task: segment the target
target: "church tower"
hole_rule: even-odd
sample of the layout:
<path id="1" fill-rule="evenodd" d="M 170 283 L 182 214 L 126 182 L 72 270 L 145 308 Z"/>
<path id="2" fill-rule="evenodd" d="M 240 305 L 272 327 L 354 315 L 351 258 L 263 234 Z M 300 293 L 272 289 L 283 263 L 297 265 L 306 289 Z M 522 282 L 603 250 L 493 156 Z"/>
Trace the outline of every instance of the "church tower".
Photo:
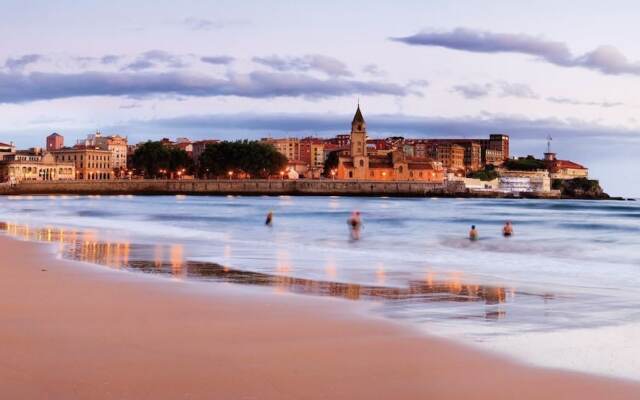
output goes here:
<path id="1" fill-rule="evenodd" d="M 352 121 L 351 135 L 351 156 L 353 160 L 354 170 L 354 179 L 366 179 L 368 169 L 367 142 L 366 124 L 358 104 L 356 112 Z"/>

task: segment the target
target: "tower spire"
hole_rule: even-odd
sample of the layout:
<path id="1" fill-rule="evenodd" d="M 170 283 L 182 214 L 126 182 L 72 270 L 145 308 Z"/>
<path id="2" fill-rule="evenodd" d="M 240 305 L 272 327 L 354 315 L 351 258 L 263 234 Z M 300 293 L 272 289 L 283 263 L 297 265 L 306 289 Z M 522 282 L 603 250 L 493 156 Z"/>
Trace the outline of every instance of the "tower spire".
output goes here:
<path id="1" fill-rule="evenodd" d="M 353 119 L 352 124 L 353 125 L 357 123 L 362 124 L 365 122 L 361 111 L 359 105 L 359 100 L 358 102 L 357 109 Z"/>

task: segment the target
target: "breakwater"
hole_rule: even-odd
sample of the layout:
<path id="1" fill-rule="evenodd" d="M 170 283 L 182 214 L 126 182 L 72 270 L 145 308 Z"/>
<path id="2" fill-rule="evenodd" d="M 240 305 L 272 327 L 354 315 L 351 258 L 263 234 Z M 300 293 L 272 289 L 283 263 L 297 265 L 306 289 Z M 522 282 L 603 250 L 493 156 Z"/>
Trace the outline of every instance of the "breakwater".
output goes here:
<path id="1" fill-rule="evenodd" d="M 149 195 L 166 194 L 223 195 L 231 194 L 254 195 L 338 195 L 361 196 L 405 196 L 409 197 L 434 196 L 450 196 L 467 194 L 465 188 L 459 182 L 435 183 L 404 181 L 387 182 L 383 181 L 310 180 L 151 180 L 72 181 L 44 181 L 22 182 L 16 185 L 0 185 L 0 194 L 9 195 L 81 194 L 96 195 L 125 194 Z"/>

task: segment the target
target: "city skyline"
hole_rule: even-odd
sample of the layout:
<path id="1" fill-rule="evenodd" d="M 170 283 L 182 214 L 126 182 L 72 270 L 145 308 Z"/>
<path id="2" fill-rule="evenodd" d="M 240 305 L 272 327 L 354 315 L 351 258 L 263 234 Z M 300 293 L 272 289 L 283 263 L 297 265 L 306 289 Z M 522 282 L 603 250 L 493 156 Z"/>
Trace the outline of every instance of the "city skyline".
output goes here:
<path id="1" fill-rule="evenodd" d="M 507 133 L 513 138 L 513 154 L 542 156 L 548 135 L 554 136 L 553 147 L 562 157 L 584 163 L 610 194 L 640 195 L 640 184 L 628 181 L 619 171 L 639 172 L 634 149 L 639 143 L 640 122 L 633 117 L 638 108 L 632 89 L 640 89 L 640 47 L 626 32 L 635 25 L 632 2 L 618 2 L 603 15 L 597 2 L 584 2 L 581 15 L 571 14 L 571 6 L 544 2 L 528 6 L 497 2 L 488 5 L 479 3 L 407 2 L 399 6 L 358 2 L 313 4 L 262 3 L 188 2 L 178 7 L 169 3 L 138 2 L 130 7 L 107 6 L 90 2 L 73 6 L 68 2 L 45 3 L 29 9 L 7 0 L 0 33 L 6 39 L 0 51 L 0 142 L 14 141 L 21 147 L 44 146 L 43 137 L 55 131 L 72 140 L 98 130 L 128 136 L 132 142 L 169 137 L 232 139 L 310 135 L 329 136 L 346 132 L 354 104 L 360 99 L 372 138 L 396 135 L 408 137 L 483 137 L 493 133 Z M 549 18 L 564 13 L 566 19 Z M 72 10 L 60 15 L 58 9 Z"/>

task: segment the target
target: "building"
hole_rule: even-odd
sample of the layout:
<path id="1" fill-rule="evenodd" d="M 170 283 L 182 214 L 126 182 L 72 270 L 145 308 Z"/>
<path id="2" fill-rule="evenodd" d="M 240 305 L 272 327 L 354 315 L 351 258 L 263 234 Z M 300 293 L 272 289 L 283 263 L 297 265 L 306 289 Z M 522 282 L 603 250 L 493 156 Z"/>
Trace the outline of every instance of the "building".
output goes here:
<path id="1" fill-rule="evenodd" d="M 389 142 L 385 139 L 368 139 L 367 142 L 368 146 L 372 148 L 376 153 L 379 152 L 383 152 L 392 150 L 392 149 Z"/>
<path id="2" fill-rule="evenodd" d="M 202 140 L 200 141 L 196 141 L 191 144 L 191 156 L 195 163 L 198 164 L 199 162 L 200 157 L 206 148 L 207 145 L 212 144 L 216 144 L 220 142 L 217 140 Z"/>
<path id="3" fill-rule="evenodd" d="M 96 139 L 97 148 L 101 150 L 106 150 L 111 152 L 111 168 L 115 170 L 123 171 L 127 169 L 128 143 L 128 138 L 117 135 L 113 135 L 115 136 L 100 137 Z"/>
<path id="4" fill-rule="evenodd" d="M 13 142 L 9 144 L 4 143 L 0 143 L 0 159 L 2 159 L 6 156 L 11 155 L 16 153 L 16 149 L 14 143 L 13 145 Z"/>
<path id="5" fill-rule="evenodd" d="M 528 171 L 511 171 L 505 170 L 500 172 L 499 185 L 499 190 L 505 192 L 511 193 L 530 192 L 551 192 L 551 180 L 549 172 L 546 170 Z"/>
<path id="6" fill-rule="evenodd" d="M 509 136 L 505 134 L 491 134 L 487 143 L 485 140 L 482 144 L 486 147 L 482 150 L 486 152 L 487 149 L 494 150 L 502 152 L 503 161 L 510 158 L 510 153 Z"/>
<path id="7" fill-rule="evenodd" d="M 323 167 L 325 159 L 324 155 L 324 151 L 325 145 L 322 139 L 315 138 L 310 137 L 300 140 L 300 161 L 305 163 L 311 168 L 319 168 Z"/>
<path id="8" fill-rule="evenodd" d="M 338 146 L 339 147 L 346 147 L 350 146 L 351 135 L 349 134 L 338 134 L 340 135 L 336 135 L 336 137 L 329 139 L 326 140 L 326 143 Z"/>
<path id="9" fill-rule="evenodd" d="M 465 147 L 452 143 L 442 143 L 435 146 L 435 159 L 442 164 L 443 167 L 450 171 L 465 171 Z"/>
<path id="10" fill-rule="evenodd" d="M 336 178 L 350 180 L 414 181 L 439 182 L 444 182 L 444 170 L 441 164 L 426 158 L 407 157 L 402 150 L 393 150 L 385 155 L 369 155 L 367 151 L 367 138 L 366 123 L 358 106 L 352 122 L 352 127 L 350 137 L 350 149 L 339 156 Z"/>
<path id="11" fill-rule="evenodd" d="M 76 179 L 85 180 L 106 180 L 114 178 L 114 171 L 112 167 L 112 151 L 93 148 L 84 147 L 77 145 L 73 148 L 66 148 L 51 152 L 55 158 L 56 163 L 74 163 Z"/>
<path id="12" fill-rule="evenodd" d="M 548 152 L 544 154 L 545 164 L 550 173 L 551 179 L 563 179 L 563 180 L 579 178 L 588 178 L 588 169 L 580 164 L 567 160 L 558 160 L 556 157 L 556 153 Z"/>
<path id="13" fill-rule="evenodd" d="M 499 166 L 503 164 L 505 160 L 505 158 L 502 151 L 501 150 L 487 149 L 485 151 L 484 164 L 486 165 L 490 165 Z"/>
<path id="14" fill-rule="evenodd" d="M 263 139 L 263 141 L 274 146 L 276 150 L 285 156 L 290 161 L 296 161 L 301 160 L 300 143 L 300 138 L 282 138 L 274 139 L 270 138 L 268 139 Z"/>
<path id="15" fill-rule="evenodd" d="M 75 165 L 71 162 L 60 162 L 56 161 L 55 156 L 49 153 L 44 155 L 32 154 L 24 152 L 7 156 L 0 160 L 0 181 L 7 182 L 18 183 L 22 181 L 39 181 L 62 180 L 71 180 L 75 179 Z"/>
<path id="16" fill-rule="evenodd" d="M 96 149 L 109 151 L 113 154 L 110 158 L 111 168 L 115 170 L 118 175 L 121 175 L 127 168 L 128 144 L 128 138 L 117 135 L 103 136 L 99 131 L 94 134 L 88 135 L 86 139 L 78 141 L 76 145 L 79 149 L 90 148 L 96 148 Z"/>
<path id="17" fill-rule="evenodd" d="M 46 150 L 50 152 L 51 151 L 58 150 L 64 147 L 64 138 L 63 136 L 59 134 L 54 132 L 46 138 Z"/>

